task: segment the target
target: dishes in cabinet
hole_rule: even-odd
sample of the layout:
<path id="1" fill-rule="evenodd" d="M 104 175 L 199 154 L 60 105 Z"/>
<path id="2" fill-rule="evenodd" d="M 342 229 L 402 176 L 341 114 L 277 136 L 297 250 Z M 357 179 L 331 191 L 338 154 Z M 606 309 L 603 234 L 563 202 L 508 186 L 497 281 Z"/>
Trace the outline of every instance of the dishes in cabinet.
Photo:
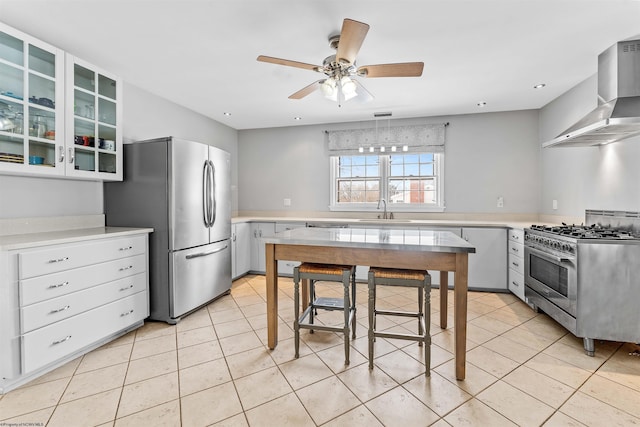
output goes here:
<path id="1" fill-rule="evenodd" d="M 42 165 L 44 162 L 44 157 L 38 156 L 29 156 L 29 164 L 34 165 Z"/>
<path id="2" fill-rule="evenodd" d="M 23 155 L 8 153 L 0 153 L 0 161 L 2 162 L 17 163 L 23 163 L 24 161 L 24 157 Z"/>

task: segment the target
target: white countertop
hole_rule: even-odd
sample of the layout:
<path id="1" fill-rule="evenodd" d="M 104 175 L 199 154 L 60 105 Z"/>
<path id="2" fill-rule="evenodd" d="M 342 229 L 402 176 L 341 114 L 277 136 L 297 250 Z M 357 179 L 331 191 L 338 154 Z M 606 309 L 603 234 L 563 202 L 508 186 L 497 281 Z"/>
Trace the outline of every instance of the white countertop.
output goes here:
<path id="1" fill-rule="evenodd" d="M 262 237 L 265 243 L 308 245 L 312 246 L 351 247 L 361 248 L 422 251 L 439 252 L 461 252 L 474 253 L 475 249 L 470 243 L 450 232 L 429 230 L 409 229 L 345 228 L 299 228 L 278 233 L 272 237 Z"/>
<path id="2" fill-rule="evenodd" d="M 94 228 L 88 228 L 64 230 L 12 235 L 0 236 L 0 250 L 8 250 L 23 249 L 47 245 L 69 243 L 98 239 L 126 236 L 153 232 L 152 228 L 107 227 L 96 227 Z"/>
<path id="3" fill-rule="evenodd" d="M 322 218 L 298 217 L 253 217 L 243 216 L 232 218 L 232 223 L 255 222 L 289 222 L 293 223 L 298 222 L 305 223 L 328 224 L 343 224 L 351 226 L 372 227 L 385 227 L 402 228 L 406 226 L 409 228 L 422 226 L 425 227 L 492 227 L 521 229 L 529 227 L 535 222 L 509 221 L 501 220 L 492 221 L 488 220 L 455 220 L 439 219 L 433 220 L 411 219 L 393 219 L 389 220 L 379 219 L 336 218 L 320 217 Z"/>

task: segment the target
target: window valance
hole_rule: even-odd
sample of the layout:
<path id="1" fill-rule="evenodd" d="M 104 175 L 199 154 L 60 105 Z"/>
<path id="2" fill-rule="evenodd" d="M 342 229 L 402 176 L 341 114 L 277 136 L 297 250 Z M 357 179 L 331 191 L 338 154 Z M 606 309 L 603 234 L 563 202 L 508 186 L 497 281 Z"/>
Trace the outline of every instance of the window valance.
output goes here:
<path id="1" fill-rule="evenodd" d="M 383 146 L 386 153 L 391 153 L 394 146 L 398 152 L 403 152 L 403 147 L 407 147 L 406 151 L 427 153 L 425 152 L 437 153 L 444 152 L 445 140 L 445 128 L 448 124 L 434 124 L 399 126 L 381 127 L 374 128 L 327 131 L 329 154 L 334 156 L 366 153 L 373 147 L 378 154 Z"/>

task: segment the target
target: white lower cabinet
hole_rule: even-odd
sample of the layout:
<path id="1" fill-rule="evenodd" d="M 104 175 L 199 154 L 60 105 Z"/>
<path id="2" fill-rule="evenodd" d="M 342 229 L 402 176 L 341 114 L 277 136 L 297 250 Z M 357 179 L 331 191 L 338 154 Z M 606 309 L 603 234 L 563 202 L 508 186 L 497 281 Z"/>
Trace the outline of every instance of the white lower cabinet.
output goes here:
<path id="1" fill-rule="evenodd" d="M 232 225 L 232 278 L 235 279 L 244 275 L 251 270 L 251 223 L 237 223 Z"/>
<path id="2" fill-rule="evenodd" d="M 462 237 L 476 248 L 476 252 L 468 255 L 468 288 L 473 289 L 492 291 L 507 291 L 507 250 L 506 246 L 507 236 L 507 230 L 504 228 L 490 228 L 486 227 L 470 228 L 462 228 Z"/>
<path id="3" fill-rule="evenodd" d="M 300 262 L 296 261 L 278 260 L 278 276 L 292 276 L 294 267 L 300 265 Z M 277 222 L 275 225 L 275 232 L 277 233 L 298 228 L 306 228 L 306 222 Z"/>
<path id="4" fill-rule="evenodd" d="M 143 320 L 149 315 L 148 278 L 148 229 L 140 232 L 130 231 L 119 237 L 87 237 L 81 241 L 57 244 L 33 243 L 22 249 L 0 250 L 0 264 L 6 272 L 0 278 L 0 322 L 4 326 L 0 331 L 0 393 L 6 392 L 143 324 Z"/>
<path id="5" fill-rule="evenodd" d="M 508 267 L 508 289 L 515 295 L 523 301 L 525 301 L 524 268 L 524 247 L 523 243 L 524 239 L 524 229 L 510 229 L 508 232 Z"/>
<path id="6" fill-rule="evenodd" d="M 251 241 L 251 248 L 250 252 L 251 260 L 251 271 L 257 273 L 265 273 L 266 267 L 265 244 L 262 237 L 272 237 L 275 233 L 275 222 L 256 222 L 251 224 L 251 233 L 250 237 Z"/>

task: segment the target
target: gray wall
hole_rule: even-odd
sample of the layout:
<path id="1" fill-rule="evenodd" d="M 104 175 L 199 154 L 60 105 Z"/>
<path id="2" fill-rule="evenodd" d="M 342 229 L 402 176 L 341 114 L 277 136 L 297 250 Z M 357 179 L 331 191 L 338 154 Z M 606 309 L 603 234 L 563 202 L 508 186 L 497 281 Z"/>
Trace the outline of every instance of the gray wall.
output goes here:
<path id="1" fill-rule="evenodd" d="M 548 148 L 541 151 L 541 202 L 539 212 L 543 214 L 584 217 L 584 209 L 599 209 L 640 211 L 640 168 L 637 164 L 640 160 L 640 137 L 635 137 L 603 146 L 593 147 Z M 597 75 L 593 75 L 540 110 L 540 134 L 541 142 L 554 138 L 597 106 Z M 558 210 L 552 209 L 552 200 L 557 200 Z"/>
<path id="2" fill-rule="evenodd" d="M 446 212 L 479 213 L 536 213 L 538 206 L 539 182 L 539 156 L 538 111 L 522 111 L 397 120 L 392 120 L 390 126 L 423 123 L 451 123 L 446 129 L 445 184 Z M 328 211 L 329 197 L 329 158 L 324 130 L 343 129 L 375 126 L 375 121 L 314 126 L 305 126 L 239 131 L 238 147 L 239 167 L 239 211 L 283 211 L 314 212 Z M 496 202 L 498 196 L 504 197 L 504 208 L 497 208 Z M 283 206 L 283 198 L 290 198 L 292 202 L 290 209 Z"/>
<path id="3" fill-rule="evenodd" d="M 124 103 L 123 134 L 125 142 L 164 136 L 174 136 L 204 142 L 218 147 L 230 152 L 232 161 L 232 184 L 234 191 L 238 182 L 237 165 L 237 131 L 206 117 L 131 85 L 125 83 L 123 98 Z M 60 179 L 8 176 L 0 175 L 0 219 L 9 218 L 55 216 L 99 214 L 104 213 L 103 204 L 102 182 L 94 181 L 81 181 Z M 232 211 L 237 211 L 237 192 L 233 191 Z"/>

